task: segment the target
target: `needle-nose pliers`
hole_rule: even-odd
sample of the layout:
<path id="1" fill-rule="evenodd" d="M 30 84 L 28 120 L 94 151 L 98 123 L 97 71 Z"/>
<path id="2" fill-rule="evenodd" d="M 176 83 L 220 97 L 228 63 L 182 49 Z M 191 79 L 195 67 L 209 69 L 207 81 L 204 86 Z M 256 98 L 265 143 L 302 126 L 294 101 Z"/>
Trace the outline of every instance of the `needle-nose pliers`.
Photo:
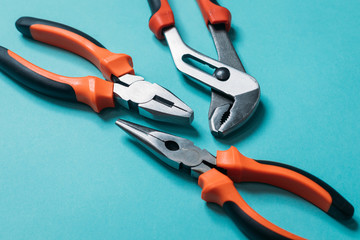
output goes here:
<path id="1" fill-rule="evenodd" d="M 331 216 L 339 220 L 352 218 L 354 211 L 354 207 L 334 189 L 318 178 L 306 172 L 295 167 L 276 162 L 255 160 L 244 156 L 234 147 L 224 151 L 218 151 L 216 157 L 211 154 L 206 150 L 196 146 L 189 140 L 119 119 L 116 124 L 169 166 L 182 171 L 198 179 L 198 183 L 202 189 L 202 199 L 208 202 L 213 202 L 219 204 L 245 234 L 252 239 L 304 239 L 271 223 L 254 211 L 243 199 L 239 194 L 234 186 L 233 182 L 256 182 L 268 184 L 284 189 L 297 195 L 310 202 Z"/>
<path id="2" fill-rule="evenodd" d="M 166 39 L 176 66 L 183 73 L 207 85 L 212 88 L 211 102 L 208 115 L 209 125 L 211 131 L 214 136 L 223 137 L 233 132 L 243 125 L 253 114 L 258 105 L 260 97 L 260 87 L 256 79 L 246 73 L 242 64 L 234 48 L 228 35 L 231 23 L 231 13 L 225 8 L 220 6 L 213 0 L 197 0 L 199 6 L 205 21 L 210 31 L 218 53 L 218 61 L 202 54 L 186 45 L 183 41 L 175 26 L 175 22 L 173 13 L 167 0 L 148 0 L 152 15 L 149 21 L 149 27 L 158 39 Z"/>
<path id="3" fill-rule="evenodd" d="M 103 109 L 109 107 L 115 107 L 114 99 L 127 109 L 135 110 L 141 115 L 155 120 L 179 124 L 190 124 L 193 119 L 193 111 L 177 97 L 169 91 L 159 85 L 145 81 L 142 77 L 134 75 L 131 57 L 125 54 L 119 54 L 111 52 L 97 41 L 88 35 L 74 28 L 55 22 L 29 17 L 21 17 L 16 23 L 16 27 L 24 36 L 70 51 L 83 57 L 91 62 L 100 70 L 107 81 L 93 76 L 81 77 L 67 77 L 55 74 L 32 64 L 6 48 L 0 47 L 0 69 L 16 80 L 30 88 L 44 94 L 66 100 L 82 102 L 89 105 L 95 112 L 99 112 Z"/>

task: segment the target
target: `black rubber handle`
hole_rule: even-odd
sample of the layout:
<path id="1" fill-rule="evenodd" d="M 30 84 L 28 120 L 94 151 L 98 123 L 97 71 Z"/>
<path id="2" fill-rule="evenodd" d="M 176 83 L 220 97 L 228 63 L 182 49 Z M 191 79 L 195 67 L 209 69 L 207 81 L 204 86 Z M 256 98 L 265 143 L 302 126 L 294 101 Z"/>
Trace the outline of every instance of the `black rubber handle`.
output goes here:
<path id="1" fill-rule="evenodd" d="M 32 89 L 49 96 L 54 97 L 65 100 L 72 101 L 77 101 L 76 95 L 74 89 L 70 85 L 63 83 L 55 81 L 36 72 L 23 65 L 25 62 L 30 63 L 23 59 L 22 60 L 24 61 L 20 62 L 12 57 L 17 55 L 5 48 L 0 46 L 0 70 L 2 71 L 20 83 Z M 8 55 L 10 54 L 13 56 Z"/>
<path id="2" fill-rule="evenodd" d="M 101 71 L 103 75 L 108 81 L 112 81 L 113 77 L 117 78 L 126 74 L 134 74 L 131 57 L 125 54 L 118 53 L 114 53 L 108 50 L 100 43 L 88 35 L 74 28 L 58 23 L 46 20 L 28 17 L 21 17 L 16 23 L 17 28 L 23 35 L 33 39 L 74 53 L 86 59 L 92 63 Z"/>
<path id="3" fill-rule="evenodd" d="M 227 214 L 234 222 L 237 226 L 249 239 L 264 240 L 289 240 L 293 239 L 282 235 L 264 226 L 244 212 L 236 203 L 231 201 L 228 201 L 223 204 L 223 209 Z"/>
<path id="4" fill-rule="evenodd" d="M 15 25 L 18 30 L 19 31 L 25 36 L 29 38 L 34 39 L 31 33 L 30 27 L 33 25 L 38 24 L 46 25 L 55 27 L 63 29 L 72 32 L 81 36 L 87 39 L 96 45 L 100 47 L 105 48 L 103 45 L 93 38 L 87 34 L 83 32 L 69 26 L 59 23 L 42 19 L 30 17 L 21 17 L 16 21 Z"/>
<path id="5" fill-rule="evenodd" d="M 219 6 L 222 6 L 216 1 L 218 0 L 210 0 L 210 3 L 211 1 L 214 5 L 215 4 Z"/>
<path id="6" fill-rule="evenodd" d="M 150 19 L 156 12 L 158 12 L 161 6 L 161 1 L 159 0 L 148 0 L 148 3 L 151 11 L 151 15 Z"/>
<path id="7" fill-rule="evenodd" d="M 45 70 L 29 62 L 6 48 L 0 47 L 0 70 L 1 70 L 17 81 L 30 88 L 43 94 L 53 97 L 69 101 L 85 103 L 91 107 L 95 112 L 99 112 L 103 109 L 109 107 L 114 107 L 114 102 L 113 93 L 114 83 L 92 76 L 80 77 L 68 77 L 59 75 Z"/>
<path id="8" fill-rule="evenodd" d="M 288 165 L 276 162 L 260 160 L 255 160 L 258 162 L 262 164 L 271 165 L 280 167 L 288 169 L 298 173 L 310 179 L 319 185 L 323 188 L 331 195 L 332 199 L 332 203 L 327 213 L 329 215 L 336 219 L 342 220 L 351 219 L 354 213 L 354 207 L 341 195 L 334 189 L 326 183 L 320 179 L 313 175 L 305 171 L 295 167 Z"/>

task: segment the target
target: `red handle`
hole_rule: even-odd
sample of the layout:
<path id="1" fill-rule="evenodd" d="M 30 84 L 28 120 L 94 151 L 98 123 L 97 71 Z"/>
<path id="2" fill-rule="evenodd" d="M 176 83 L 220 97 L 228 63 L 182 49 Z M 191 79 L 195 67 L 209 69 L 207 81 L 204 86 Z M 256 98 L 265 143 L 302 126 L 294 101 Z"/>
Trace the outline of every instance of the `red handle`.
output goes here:
<path id="1" fill-rule="evenodd" d="M 202 190 L 202 199 L 208 202 L 212 202 L 222 206 L 227 213 L 235 222 L 245 235 L 252 239 L 304 239 L 287 231 L 273 224 L 264 218 L 251 208 L 244 200 L 237 191 L 231 180 L 226 176 L 215 169 L 212 169 L 199 176 L 198 183 Z"/>
<path id="2" fill-rule="evenodd" d="M 99 78 L 90 76 L 84 77 L 67 77 L 55 74 L 45 70 L 27 61 L 11 51 L 0 46 L 0 69 L 19 82 L 34 90 L 50 96 L 66 100 L 82 102 L 92 107 L 93 111 L 100 112 L 103 108 L 114 107 L 113 89 L 114 83 L 105 81 Z"/>
<path id="3" fill-rule="evenodd" d="M 16 23 L 16 28 L 26 36 L 45 43 L 73 52 L 83 57 L 93 63 L 102 73 L 107 80 L 111 81 L 111 75 L 118 77 L 128 73 L 134 74 L 134 71 L 132 67 L 132 61 L 131 57 L 125 54 L 119 54 L 113 53 L 106 49 L 98 42 L 86 34 L 80 31 L 65 25 L 51 21 L 28 17 L 21 17 Z"/>
<path id="4" fill-rule="evenodd" d="M 211 24 L 224 24 L 227 32 L 228 31 L 229 31 L 231 27 L 231 14 L 229 10 L 225 8 L 220 6 L 216 1 L 217 0 L 197 0 L 197 2 L 199 6 L 203 16 L 206 25 Z"/>
<path id="5" fill-rule="evenodd" d="M 167 0 L 148 0 L 149 5 L 152 13 L 152 15 L 149 21 L 149 27 L 158 39 L 164 39 L 163 31 L 165 28 L 174 26 L 175 24 L 174 16 L 170 6 Z"/>
<path id="6" fill-rule="evenodd" d="M 352 217 L 354 212 L 353 206 L 335 190 L 323 181 L 312 175 L 304 171 L 288 165 L 266 161 L 256 161 L 250 158 L 243 156 L 235 147 L 231 147 L 228 151 L 218 151 L 217 156 L 217 166 L 226 170 L 229 177 L 235 182 L 258 182 L 272 185 L 284 189 L 297 195 L 305 199 L 321 209 L 333 217 L 339 219 L 348 219 Z"/>

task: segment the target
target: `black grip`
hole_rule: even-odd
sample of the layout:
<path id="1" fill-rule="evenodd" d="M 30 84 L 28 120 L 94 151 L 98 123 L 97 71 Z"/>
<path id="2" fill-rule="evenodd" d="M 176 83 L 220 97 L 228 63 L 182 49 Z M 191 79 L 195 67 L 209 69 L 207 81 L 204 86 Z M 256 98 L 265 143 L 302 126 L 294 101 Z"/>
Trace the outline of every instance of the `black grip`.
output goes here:
<path id="1" fill-rule="evenodd" d="M 313 175 L 305 171 L 295 167 L 288 165 L 276 162 L 260 160 L 255 160 L 258 162 L 262 164 L 272 165 L 288 169 L 296 172 L 310 179 L 319 185 L 324 189 L 331 195 L 332 199 L 332 203 L 327 213 L 329 215 L 336 219 L 341 220 L 351 219 L 354 213 L 354 207 L 341 195 L 334 189 L 326 183 L 320 179 Z"/>
<path id="2" fill-rule="evenodd" d="M 249 239 L 264 240 L 272 239 L 273 240 L 290 240 L 290 238 L 285 237 L 267 228 L 259 223 L 254 219 L 248 215 L 235 203 L 231 201 L 228 201 L 223 204 L 223 208 L 229 217 L 234 221 L 237 226 Z"/>
<path id="3" fill-rule="evenodd" d="M 20 83 L 30 88 L 43 94 L 65 100 L 72 101 L 77 101 L 76 95 L 74 89 L 69 85 L 64 83 L 58 82 L 46 77 L 39 74 L 28 68 L 9 55 L 9 51 L 5 48 L 0 46 L 0 70 L 2 71 Z"/>
<path id="4" fill-rule="evenodd" d="M 256 221 L 248 215 L 235 203 L 230 201 L 224 203 L 223 208 L 226 213 L 235 223 L 238 228 L 250 239 L 258 239 L 258 240 L 262 239 L 266 240 L 270 239 L 275 240 L 290 240 L 290 238 L 285 237 L 265 227 Z"/>
<path id="5" fill-rule="evenodd" d="M 72 32 L 81 36 L 87 39 L 96 45 L 100 47 L 105 48 L 103 45 L 93 38 L 85 33 L 69 26 L 59 23 L 42 19 L 35 18 L 31 17 L 22 17 L 17 20 L 15 24 L 17 29 L 25 36 L 29 38 L 33 38 L 31 34 L 31 30 L 30 27 L 35 24 L 38 24 L 51 26 L 63 29 Z"/>
<path id="6" fill-rule="evenodd" d="M 218 0 L 211 0 L 209 1 L 216 5 L 221 6 L 217 1 Z"/>
<path id="7" fill-rule="evenodd" d="M 160 8 L 161 6 L 161 0 L 148 0 L 148 3 L 151 11 L 151 15 L 150 19 Z"/>

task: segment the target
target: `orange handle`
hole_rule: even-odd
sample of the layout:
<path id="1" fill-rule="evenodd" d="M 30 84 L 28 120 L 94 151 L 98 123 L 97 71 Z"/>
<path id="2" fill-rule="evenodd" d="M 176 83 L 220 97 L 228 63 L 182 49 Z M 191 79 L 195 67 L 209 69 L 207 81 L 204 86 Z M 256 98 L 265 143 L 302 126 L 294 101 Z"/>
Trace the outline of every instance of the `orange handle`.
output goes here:
<path id="1" fill-rule="evenodd" d="M 231 27 L 231 14 L 229 10 L 219 5 L 216 0 L 197 0 L 197 2 L 199 6 L 203 16 L 206 25 L 211 24 L 224 24 L 227 32 L 228 31 L 229 31 Z"/>
<path id="2" fill-rule="evenodd" d="M 174 16 L 170 6 L 167 0 L 148 0 L 148 1 L 152 14 L 149 21 L 149 27 L 158 39 L 164 39 L 163 31 L 164 29 L 169 27 L 173 27 L 175 24 Z"/>
<path id="3" fill-rule="evenodd" d="M 327 184 L 318 178 L 304 171 L 288 165 L 267 161 L 256 161 L 250 158 L 243 156 L 235 147 L 231 147 L 228 151 L 218 151 L 217 156 L 217 166 L 227 170 L 227 175 L 235 182 L 258 182 L 272 185 L 284 189 L 297 195 L 305 199 L 321 209 L 333 217 L 339 219 L 348 219 L 352 217 L 354 212 L 353 206 L 335 190 Z"/>
<path id="4" fill-rule="evenodd" d="M 83 57 L 93 63 L 102 73 L 105 78 L 110 81 L 112 76 L 119 77 L 127 73 L 134 74 L 134 71 L 132 67 L 132 61 L 131 57 L 125 54 L 119 54 L 113 53 L 106 49 L 101 44 L 91 37 L 84 33 L 78 30 L 62 24 L 46 20 L 28 17 L 23 17 L 17 20 L 16 25 L 17 29 L 26 36 L 45 43 L 70 51 Z"/>
<path id="5" fill-rule="evenodd" d="M 6 48 L 0 47 L 0 69 L 19 82 L 32 89 L 47 95 L 65 100 L 82 102 L 90 106 L 94 111 L 99 112 L 104 108 L 110 107 L 114 107 L 113 91 L 114 83 L 105 81 L 99 78 L 90 76 L 72 78 L 59 75 L 53 73 L 45 70 L 29 62 Z"/>
<path id="6" fill-rule="evenodd" d="M 237 191 L 231 180 L 226 176 L 215 169 L 212 169 L 200 175 L 198 182 L 199 186 L 203 189 L 201 197 L 207 202 L 213 202 L 223 207 L 226 212 L 243 232 L 251 239 L 304 239 L 287 231 L 273 224 L 254 211 L 244 200 Z"/>

